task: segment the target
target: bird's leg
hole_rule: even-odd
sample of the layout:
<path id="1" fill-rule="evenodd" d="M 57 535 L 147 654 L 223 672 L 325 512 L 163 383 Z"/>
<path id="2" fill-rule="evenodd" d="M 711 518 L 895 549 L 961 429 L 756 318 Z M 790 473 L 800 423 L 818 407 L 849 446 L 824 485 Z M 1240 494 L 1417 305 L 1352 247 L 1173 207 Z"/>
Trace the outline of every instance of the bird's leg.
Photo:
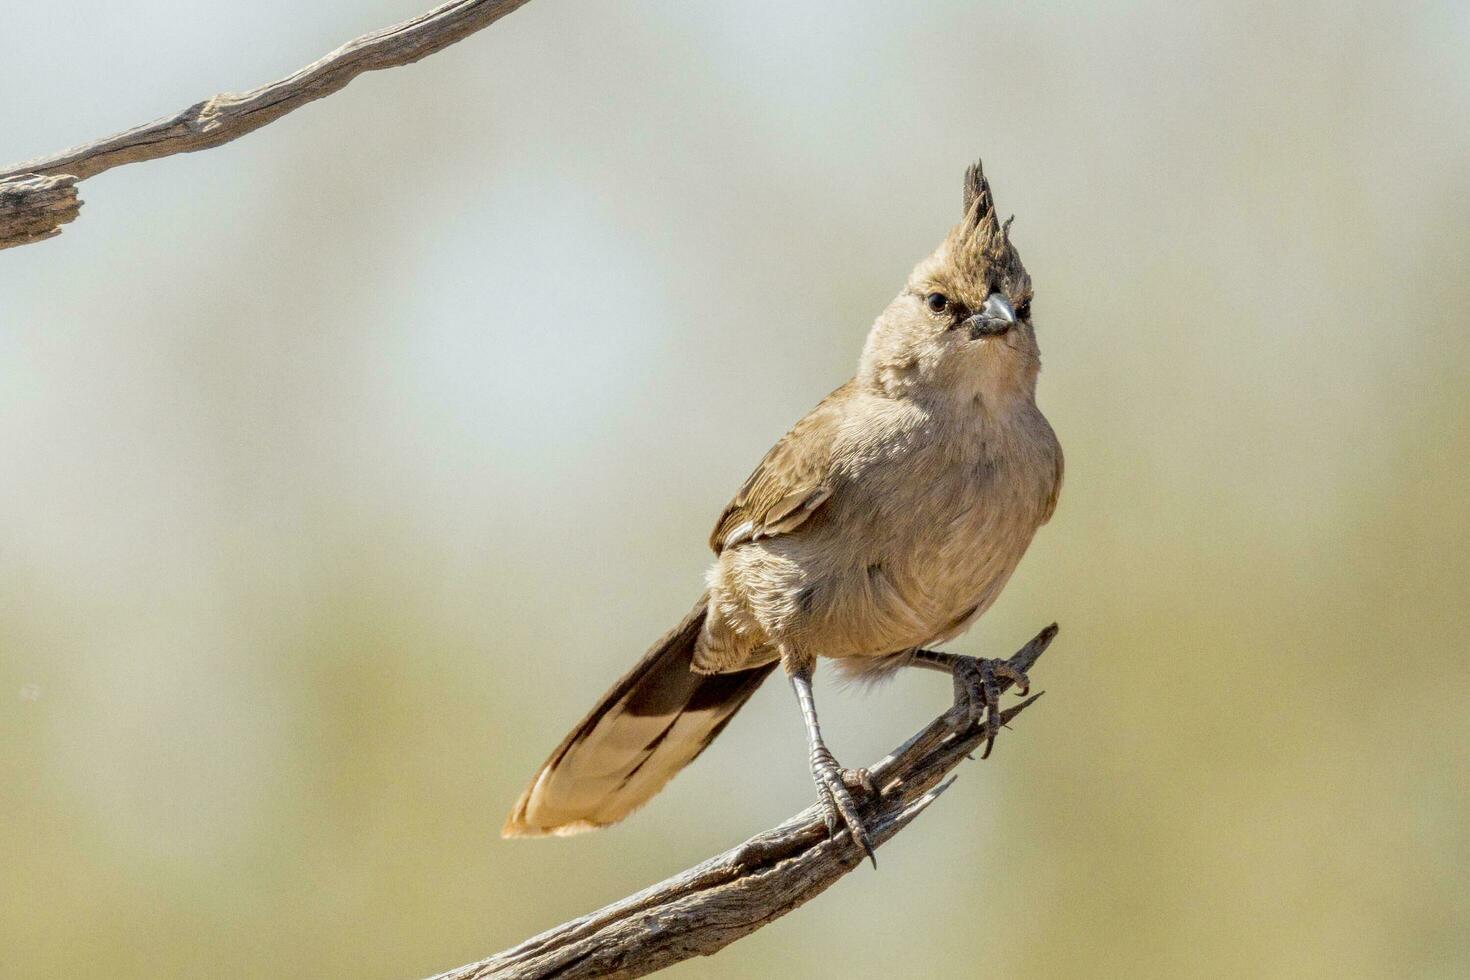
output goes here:
<path id="1" fill-rule="evenodd" d="M 967 727 L 983 723 L 987 742 L 981 758 L 988 757 L 1000 728 L 999 711 L 999 680 L 1006 679 L 1014 683 L 1023 695 L 1029 691 L 1029 678 L 1006 660 L 977 658 L 918 648 L 912 655 L 913 665 L 950 673 L 954 682 L 955 704 L 965 706 Z"/>
<path id="2" fill-rule="evenodd" d="M 876 789 L 871 776 L 866 769 L 851 770 L 840 767 L 825 744 L 821 734 L 815 708 L 812 690 L 813 667 L 809 664 L 790 671 L 790 679 L 800 707 L 808 738 L 811 769 L 829 835 L 835 836 L 838 831 L 839 818 L 876 867 L 876 859 L 851 791 L 859 788 L 876 795 Z"/>

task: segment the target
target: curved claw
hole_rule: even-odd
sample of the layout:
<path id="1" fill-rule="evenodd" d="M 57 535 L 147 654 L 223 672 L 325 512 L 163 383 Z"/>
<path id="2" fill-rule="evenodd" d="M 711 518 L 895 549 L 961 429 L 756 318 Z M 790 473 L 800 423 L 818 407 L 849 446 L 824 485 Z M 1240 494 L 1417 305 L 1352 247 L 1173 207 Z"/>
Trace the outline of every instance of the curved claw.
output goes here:
<path id="1" fill-rule="evenodd" d="M 985 746 L 981 756 L 982 761 L 988 758 L 991 754 L 996 737 L 996 733 L 988 722 L 986 727 L 987 731 Z"/>
<path id="2" fill-rule="evenodd" d="M 1005 660 L 993 660 L 988 662 L 995 677 L 1011 681 L 1018 688 L 1018 692 L 1022 697 L 1030 693 L 1030 681 L 1026 673 Z"/>
<path id="3" fill-rule="evenodd" d="M 839 832 L 838 821 L 844 824 L 855 842 L 860 845 L 876 869 L 876 856 L 849 787 L 866 789 L 874 785 L 871 775 L 865 770 L 847 770 L 837 765 L 831 754 L 820 750 L 812 755 L 812 771 L 829 836 L 834 837 Z"/>

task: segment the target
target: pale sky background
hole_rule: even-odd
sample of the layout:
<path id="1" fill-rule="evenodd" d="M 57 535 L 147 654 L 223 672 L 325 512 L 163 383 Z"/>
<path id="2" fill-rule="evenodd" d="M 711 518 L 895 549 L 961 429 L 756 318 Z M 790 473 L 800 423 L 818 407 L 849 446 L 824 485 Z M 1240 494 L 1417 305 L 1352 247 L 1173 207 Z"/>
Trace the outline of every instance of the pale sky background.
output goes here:
<path id="1" fill-rule="evenodd" d="M 227 147 L 120 169 L 82 183 L 83 216 L 57 240 L 0 253 L 0 938 L 6 975 L 416 977 L 480 957 L 628 893 L 771 825 L 812 801 L 800 720 L 785 684 L 770 684 L 698 763 L 622 827 L 566 841 L 500 842 L 499 823 L 537 764 L 595 698 L 698 595 L 712 520 L 771 441 L 851 372 L 869 323 L 958 215 L 962 168 L 980 154 L 1038 288 L 1034 310 L 1045 359 L 1040 398 L 1068 453 L 1063 503 L 997 606 L 954 650 L 1004 656 L 1053 618 L 1064 630 L 1035 676 L 1048 695 L 915 826 L 810 906 L 674 976 L 1459 977 L 1470 974 L 1470 506 L 1470 8 L 1458 3 L 573 3 L 540 0 L 420 65 L 374 74 Z M 282 76 L 351 37 L 421 11 L 415 0 L 223 3 L 23 4 L 6 12 L 0 82 L 0 163 L 41 155 Z M 864 695 L 818 679 L 825 731 L 845 764 L 872 762 L 946 704 L 948 684 L 923 674 Z"/>

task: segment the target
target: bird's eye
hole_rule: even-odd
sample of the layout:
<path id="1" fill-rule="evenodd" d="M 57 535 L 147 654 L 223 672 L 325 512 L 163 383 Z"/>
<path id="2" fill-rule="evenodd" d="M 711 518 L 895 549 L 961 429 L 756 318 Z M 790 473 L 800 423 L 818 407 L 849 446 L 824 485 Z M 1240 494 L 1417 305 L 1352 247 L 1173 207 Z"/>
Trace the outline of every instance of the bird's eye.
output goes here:
<path id="1" fill-rule="evenodd" d="M 1031 312 L 1031 302 L 1029 299 L 1024 302 L 1015 308 L 1015 312 L 1018 319 L 1025 320 L 1029 320 Z"/>
<path id="2" fill-rule="evenodd" d="M 940 313 L 945 311 L 949 304 L 948 299 L 942 294 L 936 292 L 928 294 L 925 298 L 925 303 L 928 309 L 935 313 Z"/>

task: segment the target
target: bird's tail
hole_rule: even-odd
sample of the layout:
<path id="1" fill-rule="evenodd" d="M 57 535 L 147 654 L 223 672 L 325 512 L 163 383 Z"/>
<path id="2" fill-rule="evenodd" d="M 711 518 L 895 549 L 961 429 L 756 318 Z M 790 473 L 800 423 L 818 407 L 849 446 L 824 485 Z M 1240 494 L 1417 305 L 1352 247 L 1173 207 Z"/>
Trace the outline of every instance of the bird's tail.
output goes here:
<path id="1" fill-rule="evenodd" d="M 661 639 L 623 676 L 550 755 L 515 805 L 501 832 L 504 837 L 566 835 L 604 827 L 621 819 L 655 795 L 677 772 L 693 761 L 718 734 L 770 672 L 774 664 L 724 674 L 698 674 L 691 670 L 694 648 L 704 620 L 707 599 L 702 598 L 687 617 Z"/>

